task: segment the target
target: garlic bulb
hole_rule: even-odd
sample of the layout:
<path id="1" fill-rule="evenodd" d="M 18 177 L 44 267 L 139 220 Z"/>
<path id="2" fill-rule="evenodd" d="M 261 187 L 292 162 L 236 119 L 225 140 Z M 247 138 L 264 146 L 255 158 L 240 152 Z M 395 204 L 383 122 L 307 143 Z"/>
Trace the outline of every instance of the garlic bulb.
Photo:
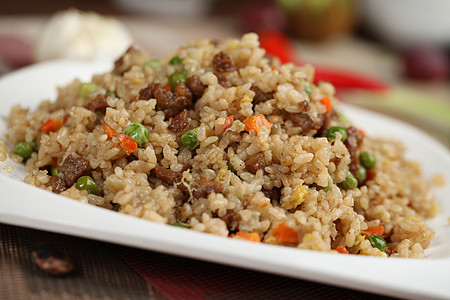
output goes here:
<path id="1" fill-rule="evenodd" d="M 118 20 L 112 17 L 105 17 L 93 12 L 88 12 L 84 13 L 74 9 L 56 13 L 44 27 L 35 45 L 34 54 L 36 61 L 61 58 L 82 59 L 92 59 L 96 58 L 111 59 L 115 59 L 124 52 L 131 45 L 132 40 L 125 26 Z"/>

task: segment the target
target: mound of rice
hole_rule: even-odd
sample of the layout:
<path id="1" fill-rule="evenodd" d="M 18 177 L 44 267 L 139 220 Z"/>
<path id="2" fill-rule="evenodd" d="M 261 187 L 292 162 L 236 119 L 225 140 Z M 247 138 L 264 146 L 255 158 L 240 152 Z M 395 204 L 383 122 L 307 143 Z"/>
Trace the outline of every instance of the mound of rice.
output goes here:
<path id="1" fill-rule="evenodd" d="M 60 89 L 56 102 L 43 101 L 34 112 L 16 105 L 9 114 L 9 138 L 14 143 L 35 141 L 37 145 L 26 163 L 27 174 L 25 182 L 77 200 L 155 222 L 175 225 L 221 236 L 313 250 L 379 256 L 422 257 L 434 234 L 424 221 L 437 213 L 438 207 L 416 163 L 404 159 L 405 148 L 396 141 L 371 137 L 349 124 L 337 110 L 333 86 L 325 82 L 313 84 L 314 70 L 311 66 L 281 65 L 276 58 L 266 56 L 255 34 L 246 34 L 240 39 L 231 39 L 220 42 L 199 40 L 180 48 L 165 59 L 157 60 L 137 48 L 131 48 L 117 61 L 112 72 L 93 76 L 91 83 L 81 83 L 78 79 Z M 98 190 L 90 193 L 68 180 L 62 167 L 69 158 L 87 160 L 89 167 L 82 172 L 95 181 Z M 121 133 L 133 122 L 141 123 L 149 132 L 148 142 L 129 148 L 129 138 Z M 366 179 L 359 178 L 361 166 L 358 155 L 365 150 L 376 158 L 375 166 L 366 170 Z M 345 142 L 341 132 L 334 138 L 327 138 L 327 130 L 334 126 L 345 127 Z M 357 186 L 347 186 L 345 182 L 350 173 L 361 180 Z M 185 144 L 182 137 L 187 132 L 194 133 L 194 145 Z M 375 236 L 382 237 L 386 243 L 386 249 L 376 243 Z M 60 126 L 43 128 L 51 120 Z M 16 160 L 22 157 L 9 153 Z"/>

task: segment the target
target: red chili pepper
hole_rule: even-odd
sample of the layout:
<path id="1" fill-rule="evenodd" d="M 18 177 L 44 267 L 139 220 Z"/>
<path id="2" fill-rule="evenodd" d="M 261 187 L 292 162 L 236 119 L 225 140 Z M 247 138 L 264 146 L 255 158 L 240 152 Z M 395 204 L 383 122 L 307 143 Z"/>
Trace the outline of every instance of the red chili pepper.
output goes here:
<path id="1" fill-rule="evenodd" d="M 315 83 L 322 81 L 326 81 L 331 83 L 337 88 L 357 88 L 375 91 L 385 91 L 390 87 L 386 82 L 371 76 L 357 72 L 340 70 L 315 65 Z M 259 32 L 260 42 L 260 46 L 266 50 L 266 53 L 278 57 L 282 63 L 292 62 L 296 64 L 301 64 L 301 61 L 294 47 L 290 41 L 287 35 L 280 31 L 272 30 L 267 30 Z"/>

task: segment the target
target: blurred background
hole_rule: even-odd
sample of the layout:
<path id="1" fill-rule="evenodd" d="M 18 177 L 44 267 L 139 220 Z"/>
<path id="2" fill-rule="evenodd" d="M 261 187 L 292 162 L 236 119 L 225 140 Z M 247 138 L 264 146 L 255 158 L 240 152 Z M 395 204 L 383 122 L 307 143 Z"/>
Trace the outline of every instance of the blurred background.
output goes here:
<path id="1" fill-rule="evenodd" d="M 268 53 L 278 56 L 283 62 L 310 63 L 316 67 L 316 77 L 320 80 L 331 81 L 337 88 L 337 96 L 340 100 L 383 113 L 400 119 L 422 129 L 450 148 L 450 17 L 450 0 L 274 0 L 270 1 L 240 0 L 40 0 L 3 1 L 0 8 L 0 76 L 30 64 L 58 58 L 97 59 L 115 59 L 131 44 L 137 44 L 159 57 L 167 55 L 174 49 L 193 39 L 204 38 L 218 40 L 230 37 L 239 37 L 242 33 L 251 31 L 259 33 L 262 45 Z"/>

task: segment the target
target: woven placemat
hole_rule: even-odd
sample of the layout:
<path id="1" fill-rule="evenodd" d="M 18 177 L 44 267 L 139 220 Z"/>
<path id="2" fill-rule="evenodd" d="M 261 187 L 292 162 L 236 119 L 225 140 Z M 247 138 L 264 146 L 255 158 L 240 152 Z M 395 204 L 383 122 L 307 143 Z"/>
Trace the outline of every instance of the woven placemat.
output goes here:
<path id="1" fill-rule="evenodd" d="M 0 299 L 89 299 L 154 299 L 159 300 L 170 299 L 327 299 L 393 299 L 377 295 L 264 273 L 185 258 L 85 239 L 26 228 L 0 224 Z M 47 243 L 67 251 L 75 261 L 76 269 L 70 274 L 62 277 L 52 276 L 37 267 L 33 261 L 30 248 L 39 243 Z"/>

